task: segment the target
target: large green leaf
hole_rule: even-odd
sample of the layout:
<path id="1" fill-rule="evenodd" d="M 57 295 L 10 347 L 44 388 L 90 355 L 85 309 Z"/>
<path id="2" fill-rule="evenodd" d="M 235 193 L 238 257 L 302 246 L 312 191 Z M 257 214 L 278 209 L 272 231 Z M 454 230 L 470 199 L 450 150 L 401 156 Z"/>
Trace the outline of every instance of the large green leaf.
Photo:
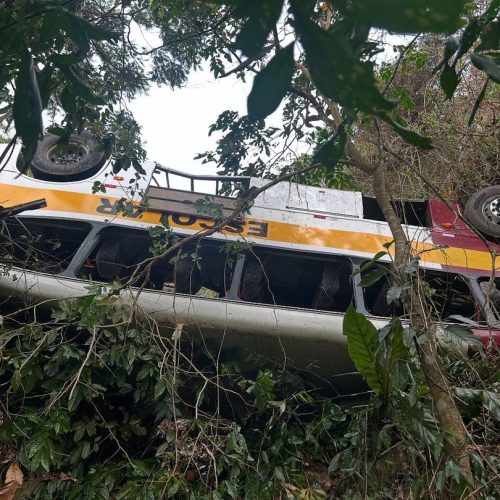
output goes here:
<path id="1" fill-rule="evenodd" d="M 458 45 L 457 52 L 455 57 L 457 60 L 463 56 L 473 45 L 476 41 L 480 34 L 482 29 L 479 21 L 477 18 L 473 18 L 465 28 L 460 38 Z"/>
<path id="2" fill-rule="evenodd" d="M 289 89 L 291 80 L 295 69 L 294 60 L 294 44 L 292 43 L 278 52 L 261 72 L 255 77 L 252 89 L 248 97 L 247 105 L 248 107 L 248 116 L 251 121 L 263 119 L 276 110 Z"/>
<path id="3" fill-rule="evenodd" d="M 440 81 L 441 87 L 445 94 L 448 99 L 451 99 L 459 83 L 459 78 L 454 67 L 447 64 L 446 63 L 440 76 Z"/>
<path id="4" fill-rule="evenodd" d="M 301 0 L 291 0 L 291 10 L 294 16 L 294 25 L 298 36 L 305 50 L 307 65 L 313 80 L 321 92 L 342 106 L 371 113 L 375 110 L 391 110 L 395 104 L 382 96 L 376 84 L 373 68 L 373 64 L 362 60 L 354 54 L 352 47 L 347 36 L 342 34 L 342 30 L 334 30 L 335 26 L 327 32 L 310 19 L 308 10 L 304 9 Z"/>
<path id="5" fill-rule="evenodd" d="M 450 33 L 455 31 L 463 25 L 462 17 L 466 0 L 358 0 L 354 1 L 346 0 L 338 0 L 334 3 L 347 15 L 358 21 L 377 27 L 400 33 L 434 32 L 441 33 Z"/>
<path id="6" fill-rule="evenodd" d="M 344 154 L 347 138 L 345 129 L 342 125 L 338 130 L 336 134 L 332 137 L 317 150 L 313 157 L 313 162 L 320 163 L 331 170 L 336 167 L 339 160 Z"/>
<path id="7" fill-rule="evenodd" d="M 235 45 L 247 56 L 253 58 L 258 58 L 262 53 L 262 49 L 270 32 L 275 26 L 279 18 L 283 4 L 283 0 L 265 0 L 260 2 L 244 0 L 240 0 L 237 7 L 234 12 L 234 16 L 247 19 L 236 39 Z"/>
<path id="8" fill-rule="evenodd" d="M 470 328 L 460 324 L 449 324 L 444 329 L 444 340 L 460 346 L 464 344 L 475 348 L 482 349 L 482 343 L 480 339 L 474 335 Z"/>
<path id="9" fill-rule="evenodd" d="M 390 371 L 398 361 L 405 359 L 407 351 L 404 341 L 404 330 L 402 325 L 400 319 L 396 317 L 391 320 L 391 336 L 392 334 L 391 348 L 389 362 L 390 360 L 389 367 Z"/>
<path id="10" fill-rule="evenodd" d="M 406 357 L 406 347 L 404 341 L 404 332 L 400 319 L 394 316 L 389 323 L 378 332 L 378 345 L 376 355 L 376 369 L 379 374 L 379 378 L 384 384 L 382 392 L 387 402 L 393 385 L 393 380 L 397 383 L 402 383 L 406 377 L 400 362 Z"/>
<path id="11" fill-rule="evenodd" d="M 380 394 L 383 390 L 385 385 L 376 366 L 376 355 L 378 340 L 378 332 L 374 325 L 362 314 L 356 311 L 352 304 L 345 313 L 343 324 L 343 333 L 347 338 L 349 354 L 357 369 L 365 378 L 369 386 L 375 393 Z"/>
<path id="12" fill-rule="evenodd" d="M 70 11 L 60 6 L 47 6 L 45 10 L 41 24 L 39 28 L 41 41 L 49 42 L 47 41 L 62 39 L 61 33 L 65 33 L 72 40 L 76 46 L 76 52 L 83 56 L 90 51 L 90 39 L 99 40 L 107 40 L 112 41 L 118 38 L 117 34 L 103 29 L 94 25 Z"/>
<path id="13" fill-rule="evenodd" d="M 393 118 L 386 113 L 379 112 L 381 113 L 376 113 L 376 115 L 391 126 L 395 132 L 403 138 L 407 143 L 425 150 L 433 149 L 432 143 L 430 138 L 421 135 L 414 131 L 407 128 L 403 126 L 399 123 Z"/>
<path id="14" fill-rule="evenodd" d="M 104 105 L 105 101 L 101 98 L 95 95 L 92 91 L 75 73 L 71 67 L 65 65 L 61 65 L 54 62 L 59 69 L 65 76 L 70 84 L 75 95 L 81 98 L 90 104 L 99 105 Z"/>
<path id="15" fill-rule="evenodd" d="M 16 81 L 16 86 L 14 95 L 13 112 L 15 126 L 17 134 L 21 137 L 22 143 L 22 152 L 25 165 L 27 165 L 33 156 L 37 147 L 38 139 L 43 135 L 42 107 L 42 103 L 32 57 L 28 50 L 25 47 L 20 53 L 20 65 Z"/>
<path id="16" fill-rule="evenodd" d="M 468 126 L 470 127 L 472 124 L 475 118 L 477 112 L 481 104 L 485 97 L 488 84 L 490 80 L 487 78 L 479 94 L 476 99 L 472 110 L 468 120 Z"/>
<path id="17" fill-rule="evenodd" d="M 484 405 L 499 422 L 500 420 L 500 394 L 490 391 L 484 390 L 482 396 Z"/>
<path id="18" fill-rule="evenodd" d="M 361 282 L 361 286 L 368 287 L 378 282 L 381 278 L 385 277 L 389 274 L 389 270 L 387 267 L 376 264 L 374 264 L 366 271 L 362 272 Z"/>
<path id="19" fill-rule="evenodd" d="M 64 110 L 68 113 L 74 113 L 77 109 L 77 103 L 76 96 L 73 91 L 71 85 L 66 85 L 61 92 L 59 99 L 62 106 Z"/>
<path id="20" fill-rule="evenodd" d="M 491 79 L 497 83 L 500 83 L 500 66 L 499 64 L 500 58 L 494 58 L 487 55 L 471 54 L 471 60 L 476 67 L 481 70 L 485 72 Z"/>
<path id="21" fill-rule="evenodd" d="M 37 82 L 39 90 L 42 108 L 45 109 L 49 101 L 53 91 L 57 84 L 53 77 L 54 69 L 51 64 L 46 64 L 42 70 L 37 73 Z"/>
<path id="22" fill-rule="evenodd" d="M 458 387 L 454 387 L 453 389 L 457 398 L 468 404 L 476 402 L 476 403 L 480 403 L 500 422 L 500 394 L 488 390 Z"/>
<path id="23" fill-rule="evenodd" d="M 491 50 L 494 51 L 498 50 L 500 47 L 500 21 L 496 20 L 487 24 L 483 29 L 481 36 L 481 42 L 476 49 L 478 52 Z"/>

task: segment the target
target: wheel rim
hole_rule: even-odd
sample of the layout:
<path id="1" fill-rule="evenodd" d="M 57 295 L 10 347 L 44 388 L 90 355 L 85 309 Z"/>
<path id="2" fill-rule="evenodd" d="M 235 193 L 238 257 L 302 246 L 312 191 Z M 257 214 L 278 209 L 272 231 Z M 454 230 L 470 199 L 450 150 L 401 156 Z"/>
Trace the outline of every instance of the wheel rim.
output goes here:
<path id="1" fill-rule="evenodd" d="M 483 203 L 482 208 L 482 213 L 485 218 L 491 223 L 498 225 L 500 225 L 500 198 L 499 194 L 489 198 Z"/>
<path id="2" fill-rule="evenodd" d="M 81 143 L 77 142 L 70 142 L 65 150 L 61 150 L 61 148 L 59 145 L 55 145 L 46 152 L 47 159 L 53 163 L 61 165 L 71 165 L 78 164 L 84 156 L 88 153 Z"/>

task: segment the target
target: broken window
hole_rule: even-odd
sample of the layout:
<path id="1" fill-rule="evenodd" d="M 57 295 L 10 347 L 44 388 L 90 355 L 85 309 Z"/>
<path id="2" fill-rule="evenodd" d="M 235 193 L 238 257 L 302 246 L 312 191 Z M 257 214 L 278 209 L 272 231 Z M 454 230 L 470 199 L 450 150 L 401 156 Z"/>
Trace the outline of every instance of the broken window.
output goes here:
<path id="1" fill-rule="evenodd" d="M 153 256 L 152 249 L 155 239 L 145 231 L 116 228 L 110 228 L 102 232 L 99 241 L 80 270 L 79 275 L 96 281 L 109 282 L 117 281 L 121 283 L 153 289 L 210 297 L 212 298 L 225 296 L 231 282 L 234 262 L 225 255 L 223 243 L 203 240 L 194 244 L 182 246 L 179 252 L 155 260 L 152 265 L 148 266 Z"/>
<path id="2" fill-rule="evenodd" d="M 457 274 L 424 270 L 420 286 L 422 292 L 418 295 L 424 298 L 430 305 L 431 314 L 435 319 L 445 321 L 452 321 L 458 317 L 467 318 L 475 321 L 479 321 L 479 308 L 472 294 L 466 278 Z M 374 284 L 363 288 L 365 304 L 367 311 L 376 316 L 383 316 L 387 317 L 393 315 L 402 316 L 404 312 L 401 302 L 396 300 L 390 304 L 387 303 L 387 294 L 391 287 L 389 273 Z"/>
<path id="3" fill-rule="evenodd" d="M 435 318 L 445 321 L 453 320 L 453 317 L 461 317 L 470 319 L 475 321 L 479 320 L 479 308 L 472 294 L 466 278 L 458 274 L 429 271 L 424 272 L 424 279 L 429 288 L 431 304 L 431 309 Z"/>
<path id="4" fill-rule="evenodd" d="M 404 200 L 396 199 L 391 201 L 392 206 L 404 224 L 416 226 L 429 227 L 428 214 L 428 201 L 424 200 Z M 362 195 L 364 220 L 365 219 L 387 222 L 379 206 L 377 200 L 373 197 Z"/>
<path id="5" fill-rule="evenodd" d="M 375 316 L 381 316 L 385 317 L 396 316 L 401 316 L 403 313 L 403 309 L 399 300 L 394 300 L 390 305 L 387 300 L 387 294 L 392 286 L 390 282 L 390 276 L 388 271 L 388 273 L 371 285 L 363 287 L 363 293 L 366 310 L 371 314 Z M 389 266 L 384 264 L 377 264 L 377 265 L 387 269 L 389 271 Z M 362 278 L 366 276 L 370 269 L 360 274 Z"/>
<path id="6" fill-rule="evenodd" d="M 348 258 L 332 257 L 327 258 L 296 253 L 275 251 L 261 248 L 247 254 L 239 292 L 240 298 L 245 301 L 310 309 L 344 312 L 352 301 L 353 293 L 351 281 L 352 265 Z"/>
<path id="7" fill-rule="evenodd" d="M 486 313 L 491 312 L 496 320 L 500 320 L 500 278 L 494 278 L 492 281 L 488 278 L 481 278 L 479 281 L 480 288 L 483 293 L 486 300 L 485 306 L 487 309 Z"/>
<path id="8" fill-rule="evenodd" d="M 0 221 L 0 263 L 38 271 L 55 274 L 61 273 L 66 269 L 88 234 L 91 228 L 89 224 L 78 221 L 35 218 L 15 218 Z"/>

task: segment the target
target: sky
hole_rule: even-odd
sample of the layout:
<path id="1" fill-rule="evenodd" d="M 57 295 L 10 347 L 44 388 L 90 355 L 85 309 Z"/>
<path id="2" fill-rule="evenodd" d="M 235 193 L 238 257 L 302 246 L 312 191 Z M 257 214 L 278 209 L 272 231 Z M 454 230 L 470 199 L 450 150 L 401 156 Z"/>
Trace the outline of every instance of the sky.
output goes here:
<path id="1" fill-rule="evenodd" d="M 209 71 L 199 71 L 191 74 L 188 82 L 183 88 L 173 90 L 168 87 L 153 87 L 148 95 L 139 97 L 130 103 L 129 107 L 142 129 L 142 136 L 149 160 L 156 161 L 168 167 L 196 174 L 216 174 L 215 164 L 202 164 L 201 160 L 193 160 L 196 154 L 215 149 L 218 135 L 208 136 L 209 126 L 214 123 L 221 112 L 228 109 L 237 111 L 241 114 L 246 114 L 246 99 L 251 87 L 251 82 L 243 83 L 233 75 L 216 81 Z"/>
<path id="2" fill-rule="evenodd" d="M 216 174 L 215 164 L 202 164 L 201 160 L 193 160 L 196 155 L 216 148 L 216 142 L 220 135 L 216 134 L 208 136 L 209 126 L 216 121 L 219 114 L 227 109 L 237 111 L 242 115 L 246 114 L 246 99 L 251 89 L 251 79 L 244 83 L 233 75 L 220 79 L 215 79 L 209 69 L 192 72 L 185 87 L 173 90 L 169 87 L 152 87 L 147 95 L 139 97 L 130 103 L 129 107 L 142 129 L 142 135 L 148 159 L 168 167 L 200 175 Z M 385 35 L 386 48 L 390 48 L 393 44 L 409 41 L 408 37 Z M 281 111 L 279 107 L 276 112 L 266 119 L 266 124 L 279 126 Z M 378 61 L 395 56 L 390 49 L 377 56 Z M 141 39 L 152 47 L 156 39 L 149 33 L 146 39 Z"/>

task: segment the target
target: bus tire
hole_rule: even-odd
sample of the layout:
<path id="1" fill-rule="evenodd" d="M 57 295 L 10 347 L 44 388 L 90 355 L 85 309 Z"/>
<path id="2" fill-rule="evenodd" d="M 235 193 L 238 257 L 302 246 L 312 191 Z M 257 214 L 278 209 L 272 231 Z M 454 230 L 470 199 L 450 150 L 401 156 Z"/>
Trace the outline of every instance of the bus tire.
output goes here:
<path id="1" fill-rule="evenodd" d="M 478 230 L 485 234 L 495 238 L 500 238 L 500 185 L 496 185 L 485 188 L 473 194 L 469 199 L 466 205 L 464 213 L 467 220 Z"/>
<path id="2" fill-rule="evenodd" d="M 99 151 L 97 142 L 89 132 L 84 131 L 79 135 L 72 135 L 69 140 L 69 145 L 67 151 L 60 152 L 58 143 L 59 137 L 51 134 L 46 134 L 39 143 L 36 151 L 30 163 L 31 172 L 35 178 L 39 179 L 59 182 L 83 180 L 88 178 L 97 173 L 106 161 L 107 156 L 103 151 Z M 18 166 L 22 166 L 22 156 L 18 160 Z"/>

